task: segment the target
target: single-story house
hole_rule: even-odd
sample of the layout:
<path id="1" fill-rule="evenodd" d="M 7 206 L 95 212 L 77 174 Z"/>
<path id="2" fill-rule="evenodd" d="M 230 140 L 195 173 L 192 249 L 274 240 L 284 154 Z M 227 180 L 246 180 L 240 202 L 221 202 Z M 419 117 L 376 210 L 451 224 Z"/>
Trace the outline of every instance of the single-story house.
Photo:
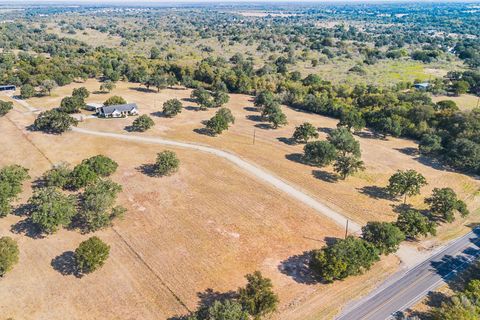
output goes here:
<path id="1" fill-rule="evenodd" d="M 12 85 L 0 85 L 0 91 L 14 91 L 16 90 L 16 86 Z"/>
<path id="2" fill-rule="evenodd" d="M 114 118 L 125 117 L 131 115 L 137 115 L 138 113 L 138 108 L 136 104 L 134 103 L 129 103 L 131 104 L 114 105 L 108 106 L 104 106 L 98 109 L 97 113 L 99 117 Z"/>
<path id="3" fill-rule="evenodd" d="M 103 107 L 104 105 L 100 103 L 86 103 L 85 109 L 89 111 L 93 111 L 97 113 L 98 113 L 99 109 Z"/>
<path id="4" fill-rule="evenodd" d="M 423 82 L 425 83 L 418 83 L 414 84 L 414 88 L 418 90 L 427 90 L 430 85 L 428 82 Z"/>

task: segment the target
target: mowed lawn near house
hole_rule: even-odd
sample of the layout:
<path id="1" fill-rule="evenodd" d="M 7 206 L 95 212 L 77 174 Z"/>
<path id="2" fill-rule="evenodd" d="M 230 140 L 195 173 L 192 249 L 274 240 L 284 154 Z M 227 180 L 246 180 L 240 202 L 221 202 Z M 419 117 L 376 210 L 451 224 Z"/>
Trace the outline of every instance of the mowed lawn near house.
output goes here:
<path id="1" fill-rule="evenodd" d="M 113 227 L 94 233 L 111 246 L 110 257 L 104 267 L 92 274 L 79 278 L 69 274 L 73 263 L 72 253 L 80 242 L 88 238 L 91 234 L 82 235 L 78 231 L 64 230 L 43 238 L 33 238 L 23 222 L 27 217 L 20 215 L 10 215 L 0 220 L 0 233 L 17 239 L 20 250 L 20 261 L 10 273 L 1 280 L 0 293 L 0 315 L 17 319 L 139 319 L 166 319 L 195 309 L 199 299 L 210 296 L 209 289 L 223 293 L 245 285 L 244 275 L 258 269 L 271 279 L 280 298 L 279 312 L 274 316 L 280 319 L 293 318 L 297 313 L 291 310 L 304 305 L 327 318 L 336 313 L 344 303 L 369 290 L 397 268 L 399 260 L 392 256 L 375 265 L 370 273 L 331 285 L 311 284 L 302 266 L 302 257 L 294 257 L 306 251 L 323 246 L 328 239 L 343 236 L 344 230 L 311 209 L 298 203 L 284 194 L 246 174 L 229 163 L 210 155 L 183 149 L 174 149 L 182 162 L 179 171 L 170 177 L 155 178 L 146 175 L 138 168 L 154 161 L 157 152 L 164 150 L 163 146 L 142 144 L 94 137 L 70 131 L 60 136 L 28 131 L 35 117 L 23 107 L 15 103 L 15 108 L 7 116 L 0 118 L 2 133 L 0 140 L 0 166 L 17 163 L 30 169 L 31 181 L 25 183 L 24 190 L 16 205 L 24 204 L 32 193 L 31 184 L 55 163 L 63 161 L 76 165 L 83 159 L 98 154 L 109 156 L 120 164 L 112 179 L 124 186 L 118 201 L 129 210 L 124 220 L 116 221 Z"/>

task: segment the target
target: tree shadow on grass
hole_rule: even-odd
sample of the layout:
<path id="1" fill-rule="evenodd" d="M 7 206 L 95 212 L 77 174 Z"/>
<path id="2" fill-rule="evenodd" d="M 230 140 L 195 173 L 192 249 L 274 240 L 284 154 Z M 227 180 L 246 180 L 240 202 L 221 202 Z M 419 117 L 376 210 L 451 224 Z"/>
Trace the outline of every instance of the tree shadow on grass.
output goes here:
<path id="1" fill-rule="evenodd" d="M 124 130 L 131 133 L 132 132 L 141 132 L 137 130 L 135 130 L 135 129 L 132 125 L 128 125 L 124 127 Z"/>
<path id="2" fill-rule="evenodd" d="M 31 205 L 27 203 L 17 206 L 13 211 L 12 214 L 18 216 L 28 216 L 28 215 L 32 209 L 32 205 Z"/>
<path id="3" fill-rule="evenodd" d="M 26 219 L 20 221 L 11 226 L 10 232 L 17 234 L 24 234 L 24 235 L 33 239 L 40 239 L 45 237 L 38 226 L 33 223 L 30 218 L 26 218 Z"/>
<path id="4" fill-rule="evenodd" d="M 194 131 L 194 132 L 198 134 L 204 135 L 212 137 L 214 136 L 211 131 L 206 128 L 196 128 L 192 130 Z"/>
<path id="5" fill-rule="evenodd" d="M 274 129 L 271 124 L 263 123 L 260 123 L 253 125 L 257 128 L 265 130 L 272 130 Z"/>
<path id="6" fill-rule="evenodd" d="M 407 211 L 412 210 L 414 210 L 414 208 L 411 204 L 405 203 L 401 203 L 399 204 L 393 204 L 391 205 L 393 212 L 400 214 Z M 428 217 L 428 211 L 422 211 L 418 210 L 424 215 L 427 215 Z"/>
<path id="7" fill-rule="evenodd" d="M 404 148 L 394 148 L 394 150 L 396 150 L 406 155 L 411 156 L 415 156 L 419 155 L 419 152 L 418 148 L 410 147 L 406 147 Z"/>
<path id="8" fill-rule="evenodd" d="M 375 186 L 365 186 L 361 188 L 357 188 L 357 190 L 361 193 L 366 195 L 374 199 L 375 199 L 395 200 L 395 198 L 391 196 L 387 189 L 383 187 Z"/>
<path id="9" fill-rule="evenodd" d="M 361 138 L 367 139 L 371 139 L 387 141 L 388 139 L 382 135 L 379 134 L 371 131 L 358 131 L 360 132 L 356 132 L 355 135 Z"/>
<path id="10" fill-rule="evenodd" d="M 156 173 L 156 168 L 155 164 L 143 164 L 136 168 L 136 170 L 150 177 L 158 177 L 158 175 Z"/>
<path id="11" fill-rule="evenodd" d="M 199 107 L 191 106 L 185 106 L 183 109 L 190 111 L 200 111 L 200 108 Z"/>
<path id="12" fill-rule="evenodd" d="M 196 103 L 196 100 L 191 98 L 182 98 L 181 100 L 185 102 Z"/>
<path id="13" fill-rule="evenodd" d="M 309 264 L 312 257 L 312 251 L 306 251 L 301 254 L 292 256 L 287 259 L 282 261 L 278 266 L 278 270 L 282 273 L 290 277 L 298 283 L 305 284 L 314 284 L 319 282 L 319 280 L 311 270 L 309 267 Z"/>
<path id="14" fill-rule="evenodd" d="M 321 170 L 313 170 L 312 173 L 313 176 L 318 179 L 322 180 L 326 182 L 333 183 L 338 181 L 338 177 L 336 174 Z"/>
<path id="15" fill-rule="evenodd" d="M 332 132 L 334 129 L 335 128 L 327 127 L 319 127 L 316 129 L 320 132 L 328 134 Z"/>
<path id="16" fill-rule="evenodd" d="M 75 259 L 75 253 L 72 251 L 67 251 L 51 260 L 51 266 L 57 271 L 63 275 L 66 276 L 72 275 L 78 278 L 82 277 L 81 273 L 78 270 L 76 266 Z"/>
<path id="17" fill-rule="evenodd" d="M 294 139 L 285 137 L 277 137 L 279 138 L 275 138 L 279 141 L 284 143 L 288 145 L 295 145 L 297 144 Z"/>
<path id="18" fill-rule="evenodd" d="M 263 122 L 263 118 L 259 115 L 245 115 L 246 119 L 251 121 L 258 122 Z"/>
<path id="19" fill-rule="evenodd" d="M 153 116 L 163 118 L 168 118 L 163 112 L 159 111 L 154 111 L 156 112 L 151 112 L 150 115 Z"/>
<path id="20" fill-rule="evenodd" d="M 216 291 L 210 288 L 209 288 L 202 292 L 197 292 L 197 296 L 199 300 L 197 307 L 197 310 L 205 310 L 211 306 L 216 301 L 224 301 L 228 299 L 233 299 L 238 298 L 238 293 L 235 291 L 222 292 Z M 168 318 L 167 320 L 189 320 L 190 313 L 186 315 L 176 315 Z"/>
<path id="21" fill-rule="evenodd" d="M 293 154 L 289 154 L 285 155 L 285 158 L 288 160 L 299 163 L 304 164 L 308 164 L 303 158 L 303 154 L 299 153 L 291 153 Z"/>
<path id="22" fill-rule="evenodd" d="M 130 90 L 132 90 L 144 93 L 156 93 L 157 91 L 158 90 L 151 89 L 144 87 L 129 87 Z"/>
<path id="23" fill-rule="evenodd" d="M 247 106 L 247 107 L 242 108 L 246 111 L 251 112 L 258 112 L 259 110 L 258 108 L 254 107 Z"/>
<path id="24" fill-rule="evenodd" d="M 209 288 L 205 290 L 205 291 L 197 293 L 197 297 L 200 299 L 198 304 L 200 308 L 206 306 L 206 307 L 210 306 L 216 301 L 224 301 L 224 300 L 237 298 L 238 296 L 237 292 L 232 290 L 226 292 L 222 292 L 216 291 L 210 288 Z"/>

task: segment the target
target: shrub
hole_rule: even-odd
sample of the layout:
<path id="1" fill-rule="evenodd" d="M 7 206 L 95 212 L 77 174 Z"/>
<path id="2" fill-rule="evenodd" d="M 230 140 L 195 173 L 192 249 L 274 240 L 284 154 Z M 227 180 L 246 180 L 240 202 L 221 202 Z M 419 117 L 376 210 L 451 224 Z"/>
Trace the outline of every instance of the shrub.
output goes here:
<path id="1" fill-rule="evenodd" d="M 247 312 L 254 317 L 258 319 L 259 318 L 275 311 L 279 300 L 277 295 L 273 291 L 273 286 L 271 280 L 262 276 L 262 275 L 259 271 L 255 271 L 253 274 L 249 274 L 245 276 L 247 280 L 247 285 L 243 288 L 239 288 L 239 301 Z"/>
<path id="2" fill-rule="evenodd" d="M 54 187 L 47 187 L 36 189 L 33 195 L 28 202 L 31 207 L 31 216 L 32 222 L 36 224 L 44 233 L 51 234 L 56 232 L 60 226 L 65 226 L 70 224 L 73 216 L 76 214 L 76 197 L 72 195 L 70 197 L 63 194 Z"/>
<path id="3" fill-rule="evenodd" d="M 73 96 L 71 97 L 66 97 L 62 99 L 59 109 L 58 108 L 59 111 L 71 114 L 73 113 L 77 113 L 86 106 L 84 101 L 82 97 L 77 96 Z"/>
<path id="4" fill-rule="evenodd" d="M 182 109 L 182 103 L 177 99 L 169 99 L 171 100 L 167 100 L 163 105 L 163 114 L 168 117 L 172 117 L 177 115 L 177 114 L 181 113 Z"/>
<path id="5" fill-rule="evenodd" d="M 134 120 L 131 127 L 133 131 L 144 132 L 153 127 L 155 123 L 154 122 L 151 117 L 150 117 L 147 115 L 142 115 L 140 116 Z"/>
<path id="6" fill-rule="evenodd" d="M 5 237 L 0 238 L 0 277 L 3 277 L 7 272 L 11 271 L 16 263 L 18 263 L 19 257 L 19 251 L 17 243 L 14 239 L 5 236 Z"/>
<path id="7" fill-rule="evenodd" d="M 117 105 L 125 104 L 127 103 L 125 99 L 119 96 L 113 96 L 109 98 L 104 102 L 104 106 Z"/>
<path id="8" fill-rule="evenodd" d="M 79 87 L 81 88 L 77 88 L 73 89 L 72 96 L 73 97 L 77 97 L 83 100 L 89 97 L 90 93 L 85 87 Z"/>
<path id="9" fill-rule="evenodd" d="M 378 251 L 374 245 L 362 239 L 350 236 L 345 239 L 340 239 L 332 245 L 327 246 L 319 250 L 314 251 L 310 264 L 310 268 L 322 279 L 329 282 L 343 279 L 349 276 L 360 274 L 369 269 L 375 261 L 379 260 Z"/>
<path id="10" fill-rule="evenodd" d="M 70 177 L 69 186 L 75 189 L 79 189 L 84 187 L 94 182 L 98 179 L 98 176 L 94 170 L 86 163 L 81 163 L 75 167 L 71 173 Z"/>
<path id="11" fill-rule="evenodd" d="M 120 185 L 110 180 L 98 180 L 97 182 L 86 187 L 85 190 L 81 196 L 79 219 L 82 229 L 90 232 L 99 230 L 109 225 L 114 218 L 122 215 L 126 212 L 122 207 L 113 207 L 115 203 L 118 193 L 123 189 Z"/>
<path id="12" fill-rule="evenodd" d="M 98 155 L 84 160 L 81 162 L 89 166 L 94 172 L 100 176 L 106 177 L 111 175 L 112 174 L 117 170 L 118 166 L 118 165 L 115 161 L 110 158 L 103 155 Z"/>
<path id="13" fill-rule="evenodd" d="M 292 137 L 293 141 L 294 140 L 298 143 L 306 143 L 311 139 L 318 138 L 318 134 L 317 129 L 310 123 L 306 122 L 296 127 Z"/>
<path id="14" fill-rule="evenodd" d="M 154 168 L 154 173 L 157 175 L 163 176 L 165 175 L 169 175 L 177 171 L 179 166 L 180 162 L 176 155 L 173 151 L 166 150 L 162 152 L 157 154 L 157 159 Z"/>
<path id="15" fill-rule="evenodd" d="M 44 183 L 48 187 L 52 187 L 65 188 L 68 184 L 70 180 L 71 171 L 67 163 L 61 163 L 54 166 L 48 171 L 44 173 L 43 178 Z"/>
<path id="16" fill-rule="evenodd" d="M 469 214 L 468 210 L 465 203 L 457 198 L 457 194 L 450 188 L 434 188 L 433 191 L 432 196 L 426 199 L 425 198 L 425 203 L 430 206 L 430 210 L 433 214 L 442 219 L 448 222 L 454 222 L 454 212 L 458 211 L 463 217 Z"/>
<path id="17" fill-rule="evenodd" d="M 13 104 L 12 102 L 8 102 L 2 101 L 0 99 L 0 117 L 3 116 L 5 116 L 9 111 L 13 109 Z"/>
<path id="18" fill-rule="evenodd" d="M 429 221 L 429 219 L 416 210 L 408 210 L 401 213 L 398 217 L 396 224 L 399 229 L 404 233 L 407 238 L 414 239 L 420 235 L 427 236 L 428 234 L 435 235 L 436 233 L 436 226 L 434 222 Z"/>
<path id="19" fill-rule="evenodd" d="M 77 249 L 75 251 L 75 262 L 77 268 L 80 273 L 90 273 L 102 267 L 108 258 L 109 257 L 110 247 L 106 244 L 98 237 L 94 236 L 85 241 L 81 242 Z"/>
<path id="20" fill-rule="evenodd" d="M 55 110 L 51 110 L 45 111 L 39 114 L 34 123 L 34 127 L 38 130 L 43 131 L 47 133 L 60 134 L 70 129 L 71 126 L 77 126 L 78 120 L 68 115 L 69 114 L 53 109 Z"/>
<path id="21" fill-rule="evenodd" d="M 336 149 L 330 142 L 326 141 L 315 141 L 307 143 L 304 147 L 304 154 L 303 159 L 307 162 L 314 165 L 321 167 L 331 164 L 335 160 L 337 153 Z"/>
<path id="22" fill-rule="evenodd" d="M 18 195 L 22 190 L 22 185 L 24 181 L 30 178 L 28 174 L 28 169 L 22 167 L 18 165 L 10 165 L 0 169 L 0 217 L 4 217 L 12 210 L 10 202 L 16 199 Z"/>
<path id="23" fill-rule="evenodd" d="M 21 87 L 21 91 L 20 95 L 22 99 L 27 99 L 33 97 L 35 94 L 36 93 L 34 88 L 33 86 L 29 84 L 26 84 Z"/>
<path id="24" fill-rule="evenodd" d="M 363 239 L 375 245 L 375 246 L 379 251 L 380 254 L 387 254 L 393 253 L 397 251 L 400 243 L 405 240 L 405 236 L 403 233 L 395 224 L 386 222 L 368 222 L 366 226 L 362 227 L 362 235 Z"/>

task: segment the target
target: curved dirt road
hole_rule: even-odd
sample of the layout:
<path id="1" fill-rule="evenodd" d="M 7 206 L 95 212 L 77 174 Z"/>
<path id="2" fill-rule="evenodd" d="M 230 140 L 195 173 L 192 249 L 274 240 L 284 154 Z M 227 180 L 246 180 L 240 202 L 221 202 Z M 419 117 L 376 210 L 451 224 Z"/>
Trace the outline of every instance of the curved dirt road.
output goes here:
<path id="1" fill-rule="evenodd" d="M 192 143 L 181 142 L 160 138 L 149 137 L 130 135 L 97 131 L 73 127 L 72 131 L 79 133 L 118 139 L 147 143 L 165 145 L 191 149 L 215 155 L 227 160 L 261 180 L 272 185 L 282 191 L 301 202 L 314 209 L 325 216 L 331 219 L 344 228 L 347 222 L 347 218 L 341 214 L 333 210 L 306 194 L 298 190 L 293 186 L 289 184 L 260 168 L 248 162 L 233 154 L 221 150 L 206 146 Z M 359 232 L 360 226 L 353 221 L 349 221 L 349 232 Z"/>

